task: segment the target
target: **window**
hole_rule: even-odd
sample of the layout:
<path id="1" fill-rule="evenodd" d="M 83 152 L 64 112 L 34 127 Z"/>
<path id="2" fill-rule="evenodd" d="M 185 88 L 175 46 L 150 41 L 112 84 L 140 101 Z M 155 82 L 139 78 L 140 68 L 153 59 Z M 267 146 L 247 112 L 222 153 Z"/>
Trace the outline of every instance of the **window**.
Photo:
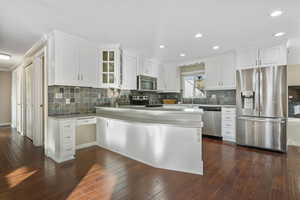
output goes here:
<path id="1" fill-rule="evenodd" d="M 188 74 L 186 75 L 182 74 L 182 82 L 183 98 L 196 98 L 205 97 L 204 86 L 204 74 L 200 73 L 195 73 L 197 74 Z"/>

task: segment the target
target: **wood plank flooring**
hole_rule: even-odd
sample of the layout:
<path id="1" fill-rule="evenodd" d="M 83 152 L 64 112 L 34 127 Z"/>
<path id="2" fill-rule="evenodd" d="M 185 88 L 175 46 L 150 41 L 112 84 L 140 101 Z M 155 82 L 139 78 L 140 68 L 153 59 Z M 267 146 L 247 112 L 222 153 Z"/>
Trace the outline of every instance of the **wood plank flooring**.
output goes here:
<path id="1" fill-rule="evenodd" d="M 0 199 L 40 200 L 79 199 L 87 200 L 91 199 L 104 200 L 113 199 L 121 200 L 125 199 L 148 200 L 200 200 L 214 199 L 218 200 L 271 199 L 285 200 L 290 199 L 300 199 L 300 148 L 290 147 L 287 154 L 269 152 L 241 147 L 208 138 L 203 139 L 204 176 L 189 174 L 152 168 L 146 165 L 98 147 L 89 148 L 78 151 L 75 160 L 66 162 L 62 164 L 56 164 L 51 160 L 43 156 L 43 149 L 34 147 L 30 141 L 9 128 L 0 128 Z M 183 143 L 179 148 L 185 148 Z"/>

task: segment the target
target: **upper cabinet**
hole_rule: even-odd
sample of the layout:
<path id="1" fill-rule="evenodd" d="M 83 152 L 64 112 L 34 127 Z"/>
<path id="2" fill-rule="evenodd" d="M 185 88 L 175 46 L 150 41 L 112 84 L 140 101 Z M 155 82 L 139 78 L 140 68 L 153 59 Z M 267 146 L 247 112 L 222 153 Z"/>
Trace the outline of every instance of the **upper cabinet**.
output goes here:
<path id="1" fill-rule="evenodd" d="M 99 68 L 100 75 L 99 80 L 99 87 L 102 88 L 120 88 L 122 84 L 123 75 L 122 66 L 122 58 L 121 53 L 122 53 L 120 48 L 118 45 L 114 47 L 107 47 L 101 48 L 100 52 L 101 56 Z"/>
<path id="2" fill-rule="evenodd" d="M 159 64 L 160 64 L 157 60 L 153 59 L 149 59 L 145 58 L 142 56 L 139 57 L 138 75 L 142 75 L 154 77 L 158 77 L 159 73 Z"/>
<path id="3" fill-rule="evenodd" d="M 54 31 L 49 35 L 48 44 L 48 54 L 49 52 L 48 61 L 49 70 L 48 77 L 48 85 L 67 85 L 72 86 L 93 87 L 97 87 L 98 83 L 97 79 L 98 63 L 97 47 L 91 44 L 85 40 L 81 38 L 58 31 Z"/>
<path id="4" fill-rule="evenodd" d="M 205 89 L 208 90 L 218 90 L 235 89 L 235 76 L 236 60 L 236 56 L 235 52 L 228 52 L 228 53 L 212 57 L 209 58 L 205 60 L 205 75 L 206 73 L 205 82 Z"/>
<path id="5" fill-rule="evenodd" d="M 135 55 L 133 55 L 125 51 L 124 51 L 122 55 L 123 65 L 123 74 L 122 89 L 127 90 L 136 90 L 137 88 L 137 75 L 138 61 L 138 57 Z"/>
<path id="6" fill-rule="evenodd" d="M 277 46 L 268 48 L 263 48 L 259 50 L 259 58 L 260 62 L 259 64 L 260 66 L 277 65 L 286 65 L 287 63 L 287 47 L 284 45 L 279 45 L 281 46 Z"/>
<path id="7" fill-rule="evenodd" d="M 279 65 L 286 65 L 287 63 L 287 50 L 286 45 L 280 45 L 276 46 L 267 48 L 255 48 L 241 49 L 237 51 L 237 68 L 241 69 L 242 68 L 250 68 L 262 66 Z"/>
<path id="8" fill-rule="evenodd" d="M 180 92 L 180 75 L 179 68 L 174 64 L 167 64 L 163 65 L 159 65 L 158 70 L 159 70 L 158 83 L 158 89 L 159 91 L 168 92 Z"/>

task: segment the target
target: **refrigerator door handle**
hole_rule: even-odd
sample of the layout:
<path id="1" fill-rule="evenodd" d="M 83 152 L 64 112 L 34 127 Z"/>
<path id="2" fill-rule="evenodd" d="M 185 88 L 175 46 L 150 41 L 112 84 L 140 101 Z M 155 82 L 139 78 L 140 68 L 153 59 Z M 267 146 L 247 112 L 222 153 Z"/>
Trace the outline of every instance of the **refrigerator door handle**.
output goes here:
<path id="1" fill-rule="evenodd" d="M 245 117 L 238 117 L 239 120 L 253 121 L 260 122 L 268 122 L 281 123 L 285 123 L 287 122 L 283 119 L 279 118 L 275 119 L 269 118 L 261 118 Z"/>

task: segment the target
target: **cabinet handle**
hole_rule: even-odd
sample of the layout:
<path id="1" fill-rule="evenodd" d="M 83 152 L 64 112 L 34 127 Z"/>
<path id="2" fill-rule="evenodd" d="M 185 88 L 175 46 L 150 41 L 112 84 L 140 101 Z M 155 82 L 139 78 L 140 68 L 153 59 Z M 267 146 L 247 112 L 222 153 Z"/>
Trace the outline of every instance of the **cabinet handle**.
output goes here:
<path id="1" fill-rule="evenodd" d="M 83 74 L 81 74 L 81 80 L 83 80 Z"/>
<path id="2" fill-rule="evenodd" d="M 73 148 L 70 148 L 66 149 L 66 151 L 71 151 L 72 149 Z"/>
<path id="3" fill-rule="evenodd" d="M 80 80 L 80 76 L 78 72 L 77 80 Z"/>
<path id="4" fill-rule="evenodd" d="M 70 128 L 72 126 L 68 125 L 63 126 L 66 128 Z"/>

